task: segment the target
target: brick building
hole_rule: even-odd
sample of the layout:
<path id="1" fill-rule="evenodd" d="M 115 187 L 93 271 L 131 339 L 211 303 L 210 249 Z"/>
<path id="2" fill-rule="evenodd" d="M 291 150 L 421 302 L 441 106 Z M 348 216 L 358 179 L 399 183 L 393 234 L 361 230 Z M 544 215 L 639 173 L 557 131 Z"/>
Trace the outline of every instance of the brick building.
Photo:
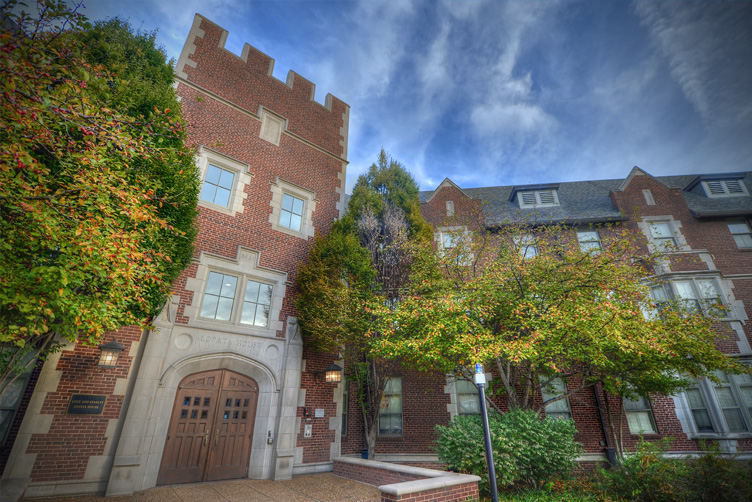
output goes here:
<path id="1" fill-rule="evenodd" d="M 336 359 L 305 348 L 295 317 L 295 276 L 300 263 L 305 260 L 316 232 L 325 233 L 344 209 L 349 106 L 329 94 L 323 105 L 314 100 L 314 85 L 292 71 L 283 83 L 272 76 L 273 59 L 246 44 L 240 57 L 224 49 L 227 32 L 197 14 L 176 68 L 176 85 L 190 129 L 190 141 L 196 144 L 202 183 L 198 236 L 194 260 L 175 285 L 174 295 L 155 322 L 158 332 L 142 332 L 129 326 L 107 337 L 125 347 L 115 368 L 98 367 L 99 349 L 68 346 L 19 384 L 15 400 L 0 407 L 10 419 L 2 432 L 3 489 L 26 486 L 26 496 L 93 493 L 126 494 L 163 484 L 237 478 L 287 479 L 296 474 L 331 470 L 334 456 L 359 455 L 364 445 L 361 414 L 344 383 L 326 383 L 321 372 Z M 672 238 L 681 252 L 697 258 L 665 269 L 670 288 L 654 294 L 692 297 L 716 292 L 731 308 L 722 328 L 729 336 L 723 350 L 743 358 L 752 358 L 748 317 L 752 304 L 752 238 L 750 229 L 752 173 L 654 177 L 636 168 L 624 179 L 539 185 L 462 189 L 447 179 L 435 190 L 421 193 L 423 214 L 436 229 L 438 245 L 449 245 L 442 232 L 476 226 L 476 212 L 484 212 L 480 225 L 493 226 L 512 216 L 532 209 L 544 219 L 574 225 L 616 221 L 644 232 L 647 247 Z M 695 452 L 700 437 L 719 439 L 727 450 L 752 450 L 752 380 L 733 376 L 719 390 L 705 382 L 677 397 L 654 396 L 628 410 L 628 424 L 641 428 L 648 437 L 675 436 L 674 449 Z M 393 407 L 382 420 L 376 459 L 418 464 L 435 463 L 433 427 L 475 409 L 474 390 L 443 375 L 404 370 L 386 389 Z M 589 389 L 547 411 L 574 419 L 586 450 L 584 461 L 604 458 L 606 441 L 597 411 L 598 395 Z M 589 246 L 598 245 L 598 233 L 579 236 Z M 88 413 L 80 413 L 84 401 L 91 402 Z"/>
<path id="2" fill-rule="evenodd" d="M 461 189 L 447 178 L 435 190 L 421 192 L 422 214 L 434 226 L 437 246 L 452 246 L 452 236 L 465 230 L 491 229 L 514 221 L 527 225 L 535 222 L 571 225 L 572 242 L 586 249 L 598 247 L 609 229 L 598 224 L 616 223 L 629 228 L 644 236 L 643 249 L 652 250 L 668 241 L 675 250 L 658 274 L 662 284 L 651 289 L 656 304 L 671 297 L 698 304 L 719 298 L 729 310 L 718 326 L 718 349 L 752 365 L 752 331 L 748 323 L 752 307 L 752 196 L 752 172 L 654 177 L 636 167 L 623 179 Z M 704 380 L 677 396 L 654 396 L 626 404 L 624 430 L 626 447 L 633 445 L 641 433 L 647 439 L 674 437 L 671 449 L 677 452 L 699 452 L 701 439 L 717 440 L 723 451 L 752 454 L 752 375 L 721 375 L 724 382 L 720 387 Z M 434 425 L 446 423 L 460 413 L 477 413 L 477 394 L 472 385 L 447 376 L 419 374 L 405 370 L 391 399 L 400 401 L 400 419 L 389 418 L 399 426 L 383 430 L 376 447 L 376 459 L 418 463 L 436 460 L 430 456 Z M 545 413 L 573 419 L 579 432 L 577 439 L 586 447 L 581 461 L 605 461 L 610 446 L 599 411 L 605 401 L 601 390 L 590 388 L 547 406 Z M 343 453 L 357 453 L 363 429 L 355 416 L 350 422 L 351 431 L 343 431 Z M 496 405 L 505 408 L 503 398 Z M 350 414 L 358 411 L 350 404 Z"/>
<path id="3" fill-rule="evenodd" d="M 228 32 L 197 14 L 176 67 L 175 82 L 189 129 L 189 142 L 199 147 L 197 160 L 203 184 L 200 199 L 199 231 L 193 263 L 178 279 L 171 299 L 154 323 L 158 331 L 144 332 L 129 326 L 107 337 L 125 347 L 115 368 L 98 367 L 99 349 L 71 345 L 48 360 L 38 372 L 19 382 L 16 395 L 2 417 L 15 417 L 3 431 L 3 488 L 27 485 L 26 496 L 87 493 L 125 494 L 168 483 L 247 477 L 288 480 L 294 473 L 331 470 L 330 457 L 339 452 L 337 386 L 318 383 L 319 371 L 334 362 L 332 356 L 305 353 L 296 320 L 294 283 L 299 264 L 306 259 L 315 233 L 326 233 L 343 208 L 350 106 L 329 94 L 322 105 L 314 100 L 314 84 L 290 70 L 285 83 L 271 76 L 275 60 L 246 44 L 240 56 L 223 49 Z M 310 409 L 308 438 L 302 425 L 304 409 Z"/>

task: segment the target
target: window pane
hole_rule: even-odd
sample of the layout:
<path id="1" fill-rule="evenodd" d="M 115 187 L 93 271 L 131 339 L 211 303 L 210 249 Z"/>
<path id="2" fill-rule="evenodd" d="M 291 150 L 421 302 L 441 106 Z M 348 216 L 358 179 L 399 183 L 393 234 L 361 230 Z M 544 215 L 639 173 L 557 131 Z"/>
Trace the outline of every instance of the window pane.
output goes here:
<path id="1" fill-rule="evenodd" d="M 627 412 L 628 425 L 631 433 L 635 434 L 646 433 L 655 433 L 650 416 L 650 412 L 646 411 L 642 411 L 636 412 Z"/>
<path id="2" fill-rule="evenodd" d="M 218 185 L 220 179 L 221 169 L 213 165 L 209 165 L 206 173 L 205 182 L 210 183 L 214 185 Z"/>
<path id="3" fill-rule="evenodd" d="M 271 301 L 272 291 L 272 285 L 260 285 L 260 289 L 258 302 L 266 305 L 270 305 Z"/>
<path id="4" fill-rule="evenodd" d="M 219 297 L 217 296 L 206 294 L 204 297 L 200 315 L 201 317 L 214 318 L 216 313 Z"/>
<path id="5" fill-rule="evenodd" d="M 752 236 L 749 234 L 742 234 L 738 235 L 733 236 L 736 243 L 739 248 L 752 248 Z"/>
<path id="6" fill-rule="evenodd" d="M 209 277 L 207 281 L 206 294 L 219 295 L 223 279 L 223 274 L 218 273 L 214 272 L 210 272 Z"/>
<path id="7" fill-rule="evenodd" d="M 220 297 L 219 300 L 215 319 L 220 320 L 226 321 L 230 320 L 232 310 L 233 302 L 233 298 L 224 298 Z"/>
<path id="8" fill-rule="evenodd" d="M 558 412 L 550 413 L 546 410 L 546 416 L 553 418 L 562 419 L 571 419 L 571 413 L 565 412 Z"/>
<path id="9" fill-rule="evenodd" d="M 642 410 L 649 409 L 650 406 L 646 398 L 641 396 L 634 400 L 630 400 L 625 398 L 623 401 L 625 410 Z"/>
<path id="10" fill-rule="evenodd" d="M 723 412 L 729 431 L 734 432 L 742 432 L 747 431 L 741 412 L 739 408 L 732 408 L 730 409 L 724 409 Z"/>
<path id="11" fill-rule="evenodd" d="M 201 192 L 200 199 L 205 201 L 212 202 L 214 201 L 216 194 L 217 186 L 208 183 L 204 183 L 203 187 Z"/>
<path id="12" fill-rule="evenodd" d="M 599 237 L 597 231 L 593 230 L 578 230 L 577 233 L 578 238 L 581 243 L 585 242 L 598 241 Z"/>
<path id="13" fill-rule="evenodd" d="M 728 228 L 732 234 L 739 234 L 750 233 L 750 228 L 747 223 L 743 222 L 734 222 L 732 223 L 728 223 Z"/>
<path id="14" fill-rule="evenodd" d="M 233 187 L 234 173 L 226 170 L 221 170 L 220 178 L 217 184 L 221 187 L 229 191 Z"/>
<path id="15" fill-rule="evenodd" d="M 402 413 L 401 395 L 387 395 L 383 397 L 381 403 L 381 409 L 383 413 Z"/>
<path id="16" fill-rule="evenodd" d="M 301 229 L 302 220 L 301 216 L 295 214 L 291 214 L 290 219 L 289 227 L 291 230 L 300 231 Z"/>
<path id="17" fill-rule="evenodd" d="M 228 206 L 230 197 L 230 191 L 223 188 L 218 188 L 213 202 L 218 205 L 226 207 Z"/>
<path id="18" fill-rule="evenodd" d="M 474 383 L 469 381 L 463 380 L 456 380 L 455 383 L 456 392 L 464 394 L 477 393 L 477 388 Z"/>
<path id="19" fill-rule="evenodd" d="M 259 303 L 256 308 L 256 312 L 254 325 L 263 327 L 267 326 L 268 320 L 268 307 Z"/>
<path id="20" fill-rule="evenodd" d="M 248 280 L 245 293 L 245 301 L 252 302 L 257 302 L 260 283 L 254 281 Z"/>
<path id="21" fill-rule="evenodd" d="M 15 408 L 22 395 L 26 382 L 26 377 L 19 377 L 8 386 L 0 397 L 0 408 Z"/>
<path id="22" fill-rule="evenodd" d="M 686 281 L 676 281 L 675 285 L 679 296 L 684 299 L 695 299 L 696 295 L 692 287 L 690 282 Z"/>
<path id="23" fill-rule="evenodd" d="M 686 393 L 691 408 L 705 408 L 704 402 L 698 389 L 687 389 Z"/>
<path id="24" fill-rule="evenodd" d="M 402 389 L 401 383 L 402 381 L 401 377 L 391 377 L 385 386 L 384 393 L 401 393 Z"/>
<path id="25" fill-rule="evenodd" d="M 303 214 L 303 200 L 296 198 L 293 197 L 293 204 L 292 211 L 294 214 L 301 215 Z"/>
<path id="26" fill-rule="evenodd" d="M 234 298 L 236 286 L 237 286 L 237 278 L 233 276 L 225 275 L 222 282 L 222 287 L 220 296 L 227 298 Z"/>
<path id="27" fill-rule="evenodd" d="M 719 297 L 717 289 L 713 280 L 697 280 L 696 282 L 702 298 L 707 299 L 715 299 Z"/>
<path id="28" fill-rule="evenodd" d="M 242 309 L 240 322 L 244 324 L 254 324 L 255 308 L 256 304 L 250 304 L 245 302 Z"/>
<path id="29" fill-rule="evenodd" d="M 654 301 L 658 303 L 664 303 L 668 301 L 668 299 L 665 290 L 662 286 L 651 287 L 651 295 Z"/>
<path id="30" fill-rule="evenodd" d="M 292 214 L 288 211 L 282 211 L 280 215 L 280 219 L 279 224 L 281 227 L 290 228 L 290 222 Z"/>
<path id="31" fill-rule="evenodd" d="M 668 223 L 651 223 L 650 226 L 652 234 L 654 238 L 672 238 L 673 234 L 670 227 Z"/>
<path id="32" fill-rule="evenodd" d="M 291 212 L 293 207 L 293 197 L 287 194 L 283 194 L 282 207 L 282 209 L 288 212 Z"/>
<path id="33" fill-rule="evenodd" d="M 458 400 L 458 410 L 460 414 L 476 414 L 480 413 L 480 409 L 479 396 L 476 394 L 458 394 L 457 398 Z"/>
<path id="34" fill-rule="evenodd" d="M 737 403 L 730 388 L 726 387 L 716 388 L 716 392 L 720 406 L 725 408 L 728 407 L 736 407 Z"/>
<path id="35" fill-rule="evenodd" d="M 551 412 L 569 412 L 569 405 L 566 398 L 553 402 L 546 405 L 545 409 L 547 415 Z"/>
<path id="36" fill-rule="evenodd" d="M 710 420 L 708 413 L 704 408 L 699 410 L 694 410 L 692 411 L 698 431 L 701 432 L 714 432 L 714 429 Z"/>

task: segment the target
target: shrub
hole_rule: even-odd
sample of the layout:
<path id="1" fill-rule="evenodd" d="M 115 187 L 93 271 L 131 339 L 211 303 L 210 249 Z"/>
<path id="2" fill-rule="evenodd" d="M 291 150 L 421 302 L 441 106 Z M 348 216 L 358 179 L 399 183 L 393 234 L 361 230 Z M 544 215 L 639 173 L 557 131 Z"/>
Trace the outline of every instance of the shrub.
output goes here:
<path id="1" fill-rule="evenodd" d="M 635 452 L 622 458 L 620 468 L 612 470 L 600 470 L 600 477 L 601 483 L 604 491 L 631 501 L 644 502 L 677 502 L 685 500 L 686 494 L 682 482 L 686 475 L 687 464 L 684 460 L 666 457 L 664 454 L 671 440 L 665 439 L 659 442 L 652 443 L 641 440 L 637 445 Z"/>
<path id="2" fill-rule="evenodd" d="M 717 444 L 708 445 L 702 443 L 704 455 L 690 461 L 688 465 L 685 483 L 688 502 L 742 502 L 752 500 L 752 473 L 748 464 L 737 461 L 732 457 L 722 456 Z"/>
<path id="3" fill-rule="evenodd" d="M 510 486 L 516 483 L 540 487 L 542 483 L 558 475 L 568 474 L 574 466 L 574 462 L 582 449 L 581 445 L 573 440 L 576 430 L 572 421 L 553 418 L 544 418 L 532 411 L 515 410 L 504 414 L 489 413 L 489 423 L 496 476 L 498 486 Z M 480 488 L 485 491 L 489 489 L 481 420 L 479 416 L 459 416 L 447 426 L 437 426 L 437 452 L 440 460 L 446 463 L 450 469 L 477 475 L 482 478 Z"/>

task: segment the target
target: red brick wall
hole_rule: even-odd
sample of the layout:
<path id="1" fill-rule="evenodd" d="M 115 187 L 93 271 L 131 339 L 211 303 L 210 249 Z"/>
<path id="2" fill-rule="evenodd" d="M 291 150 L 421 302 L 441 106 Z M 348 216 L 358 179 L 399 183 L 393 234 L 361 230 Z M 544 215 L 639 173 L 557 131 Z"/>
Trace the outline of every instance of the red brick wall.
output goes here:
<path id="1" fill-rule="evenodd" d="M 323 374 L 318 377 L 314 373 L 322 371 L 334 362 L 334 357 L 330 354 L 319 354 L 304 347 L 303 358 L 305 360 L 306 370 L 301 377 L 301 388 L 306 390 L 305 407 L 310 409 L 310 415 L 307 419 L 304 415 L 304 407 L 298 407 L 297 416 L 301 418 L 301 424 L 297 439 L 297 447 L 303 447 L 303 463 L 325 462 L 331 460 L 330 446 L 335 441 L 336 431 L 330 428 L 330 418 L 336 416 L 337 408 L 333 395 L 338 385 L 331 383 L 323 382 Z M 306 424 L 312 424 L 312 437 L 304 438 L 304 429 Z M 315 409 L 324 409 L 324 418 L 315 418 Z"/>
<path id="2" fill-rule="evenodd" d="M 432 454 L 436 436 L 434 430 L 435 425 L 445 425 L 450 421 L 447 406 L 450 402 L 450 396 L 444 392 L 446 376 L 437 372 L 431 373 L 423 373 L 402 368 L 392 376 L 402 376 L 403 415 L 403 434 L 399 436 L 378 436 L 375 450 L 376 454 Z M 351 385 L 350 394 L 350 420 L 347 437 L 342 437 L 342 454 L 359 454 L 366 446 L 363 430 L 363 418 L 355 398 L 355 388 Z"/>
<path id="3" fill-rule="evenodd" d="M 103 455 L 107 439 L 105 435 L 109 420 L 120 417 L 124 395 L 112 395 L 116 380 L 127 377 L 132 359 L 128 354 L 132 343 L 141 339 L 141 328 L 131 326 L 109 333 L 104 341 L 115 340 L 126 348 L 120 354 L 117 368 L 101 368 L 97 366 L 100 354 L 99 348 L 79 345 L 72 351 L 63 351 L 56 367 L 62 374 L 57 390 L 48 394 L 42 407 L 41 414 L 54 415 L 49 432 L 45 434 L 33 434 L 26 452 L 37 454 L 32 473 L 32 482 L 83 479 L 90 456 Z M 68 405 L 73 394 L 107 395 L 107 399 L 101 415 L 66 415 Z"/>
<path id="4" fill-rule="evenodd" d="M 374 486 L 378 486 L 427 479 L 426 477 L 413 474 L 390 471 L 375 467 L 349 464 L 335 461 L 333 471 L 335 475 L 359 481 Z M 469 499 L 477 499 L 479 495 L 477 481 L 412 493 L 399 496 L 385 493 L 381 494 L 381 501 L 435 501 L 444 502 L 463 501 Z"/>
<path id="5" fill-rule="evenodd" d="M 236 105 L 255 114 L 263 106 L 288 119 L 287 129 L 337 156 L 343 153 L 339 131 L 347 105 L 336 97 L 331 97 L 331 110 L 313 100 L 313 83 L 294 73 L 292 88 L 270 75 L 272 58 L 253 48 L 248 53 L 247 61 L 218 46 L 223 30 L 210 21 L 203 19 L 199 27 L 205 32 L 204 38 L 195 38 L 196 52 L 189 58 L 198 64 L 195 68 L 187 65 L 183 68 L 190 82 L 222 96 Z M 241 135 L 246 136 L 253 135 L 238 128 Z M 232 124 L 231 130 L 237 127 L 231 122 L 226 122 L 224 129 L 228 129 L 227 125 Z M 202 130 L 206 123 L 200 122 Z M 189 99 L 184 97 L 184 105 Z"/>
<path id="6" fill-rule="evenodd" d="M 429 501 L 436 502 L 448 502 L 470 500 L 475 500 L 479 497 L 477 481 L 475 482 L 434 489 L 401 496 L 381 493 L 381 502 L 401 501 L 402 502 L 425 502 Z"/>

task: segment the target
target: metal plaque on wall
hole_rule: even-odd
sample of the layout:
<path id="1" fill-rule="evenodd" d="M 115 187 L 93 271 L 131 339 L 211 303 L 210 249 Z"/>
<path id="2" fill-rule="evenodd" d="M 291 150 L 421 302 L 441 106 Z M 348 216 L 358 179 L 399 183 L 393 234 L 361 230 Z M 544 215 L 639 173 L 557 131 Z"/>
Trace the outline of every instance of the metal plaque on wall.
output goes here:
<path id="1" fill-rule="evenodd" d="M 74 394 L 71 397 L 67 410 L 67 414 L 82 415 L 95 415 L 102 414 L 107 397 L 106 395 L 96 395 Z"/>

